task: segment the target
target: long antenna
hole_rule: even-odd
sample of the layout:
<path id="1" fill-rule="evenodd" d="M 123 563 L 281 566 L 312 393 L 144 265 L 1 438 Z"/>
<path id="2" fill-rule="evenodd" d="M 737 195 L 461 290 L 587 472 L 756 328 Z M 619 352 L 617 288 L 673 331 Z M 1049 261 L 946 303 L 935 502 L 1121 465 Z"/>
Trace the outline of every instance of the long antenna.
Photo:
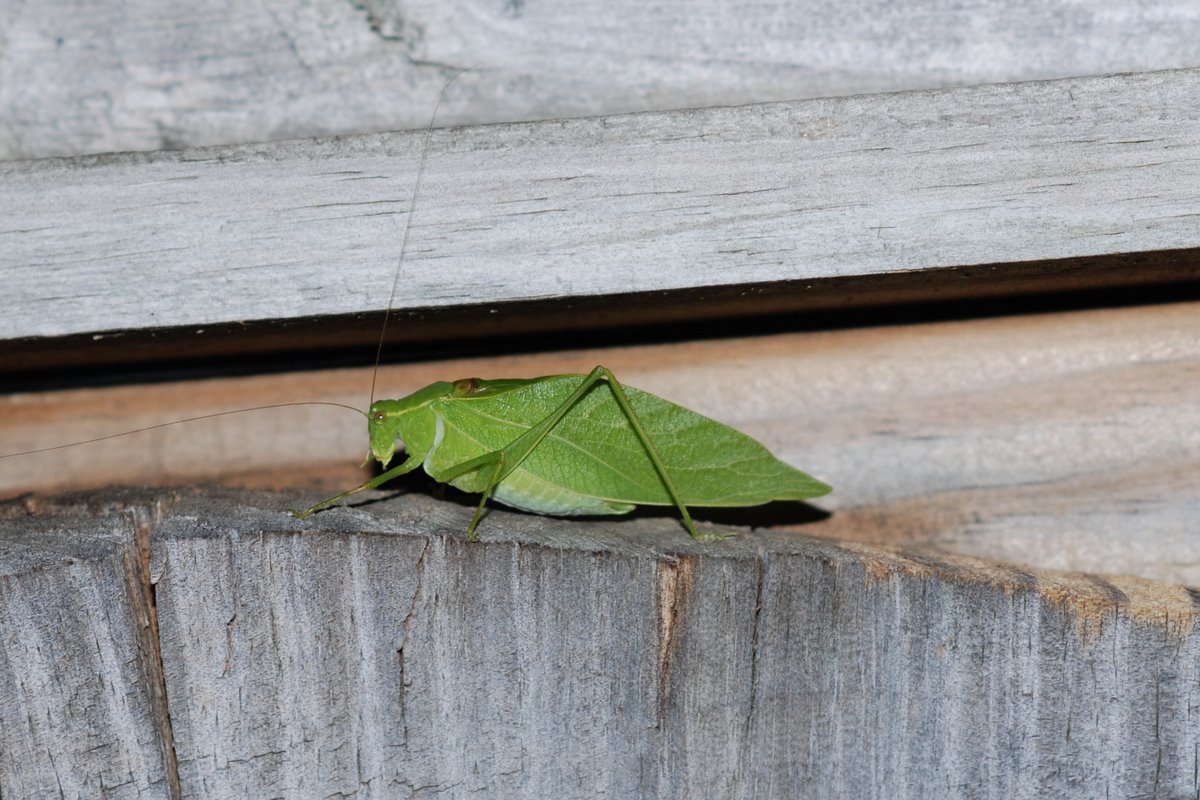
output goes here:
<path id="1" fill-rule="evenodd" d="M 50 452 L 117 438 L 185 423 L 261 410 L 303 406 L 327 406 L 343 408 L 365 416 L 365 413 L 355 407 L 340 403 L 325 401 L 302 401 L 270 404 L 212 413 L 179 419 L 138 428 L 121 432 L 53 446 L 10 453 L 0 454 L 0 460 L 15 457 Z"/>
<path id="2" fill-rule="evenodd" d="M 438 111 L 447 91 L 453 82 L 464 73 L 471 71 L 480 66 L 476 64 L 454 74 L 442 87 L 426 130 L 413 191 L 405 221 L 397 264 L 381 328 L 373 372 L 368 406 L 373 405 L 377 379 L 387 329 L 402 270 L 414 213 L 427 162 L 428 153 Z"/>

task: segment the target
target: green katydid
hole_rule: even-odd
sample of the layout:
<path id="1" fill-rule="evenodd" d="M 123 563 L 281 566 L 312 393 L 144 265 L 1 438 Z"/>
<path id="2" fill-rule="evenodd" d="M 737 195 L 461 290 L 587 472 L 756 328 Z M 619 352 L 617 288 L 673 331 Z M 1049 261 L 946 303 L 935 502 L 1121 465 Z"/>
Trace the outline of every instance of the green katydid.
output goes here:
<path id="1" fill-rule="evenodd" d="M 759 442 L 729 427 L 649 393 L 623 386 L 609 370 L 599 365 L 589 375 L 561 375 L 530 379 L 467 380 L 437 382 L 402 399 L 374 401 L 369 412 L 370 453 L 387 471 L 361 485 L 295 514 L 302 519 L 356 492 L 377 487 L 420 466 L 436 480 L 482 496 L 466 533 L 477 542 L 476 529 L 489 497 L 516 508 L 548 515 L 626 514 L 638 505 L 676 506 L 690 535 L 698 539 L 723 538 L 698 533 L 687 506 L 722 507 L 754 506 L 776 500 L 800 500 L 827 494 L 831 487 L 778 460 Z M 386 469 L 395 455 L 398 439 L 403 441 L 407 458 L 397 467 Z"/>

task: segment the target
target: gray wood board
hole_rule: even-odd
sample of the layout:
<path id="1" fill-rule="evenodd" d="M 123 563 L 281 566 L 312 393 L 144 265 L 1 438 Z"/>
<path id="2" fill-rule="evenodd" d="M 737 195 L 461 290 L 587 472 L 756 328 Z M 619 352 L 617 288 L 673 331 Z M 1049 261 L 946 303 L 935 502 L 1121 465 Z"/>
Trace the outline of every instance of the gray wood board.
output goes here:
<path id="1" fill-rule="evenodd" d="M 1200 11 L 1191 0 L 1054 0 L 1032 4 L 1018 0 L 985 3 L 795 0 L 771 4 L 695 2 L 685 8 L 635 2 L 556 3 L 368 0 L 363 2 L 252 0 L 235 4 L 154 0 L 37 3 L 3 0 L 0 11 L 0 158 L 25 158 L 132 150 L 146 150 L 418 127 L 426 123 L 447 76 L 460 67 L 479 65 L 448 94 L 442 113 L 445 121 L 475 123 L 731 104 L 1194 66 L 1200 64 Z"/>
<path id="2" fill-rule="evenodd" d="M 1138 75 L 437 131 L 395 303 L 402 310 L 488 305 L 746 285 L 818 285 L 827 280 L 913 274 L 943 268 L 988 265 L 978 284 L 1041 261 L 1193 250 L 1200 244 L 1199 70 Z M 389 295 L 422 139 L 419 134 L 385 134 L 163 153 L 0 164 L 0 267 L 6 289 L 0 302 L 0 339 L 51 337 L 190 325 L 200 338 L 206 326 L 381 311 Z"/>
<path id="3" fill-rule="evenodd" d="M 151 558 L 169 713 L 183 796 L 527 797 L 673 797 L 1038 798 L 1050 796 L 1188 796 L 1194 793 L 1200 651 L 1195 597 L 1183 588 L 1143 581 L 1025 570 L 933 552 L 827 542 L 793 534 L 753 533 L 719 544 L 695 545 L 670 518 L 645 518 L 622 522 L 570 522 L 495 511 L 486 520 L 482 545 L 469 545 L 461 536 L 470 508 L 417 495 L 296 521 L 280 513 L 289 496 L 237 495 L 179 499 L 153 532 Z M 37 665 L 44 678 L 89 677 L 81 704 L 133 667 L 119 660 L 90 664 L 65 659 Z M 41 614 L 73 614 L 68 600 L 48 594 Z M 94 575 L 97 592 L 121 577 Z M 4 796 L 24 796 L 21 785 L 7 784 Z"/>

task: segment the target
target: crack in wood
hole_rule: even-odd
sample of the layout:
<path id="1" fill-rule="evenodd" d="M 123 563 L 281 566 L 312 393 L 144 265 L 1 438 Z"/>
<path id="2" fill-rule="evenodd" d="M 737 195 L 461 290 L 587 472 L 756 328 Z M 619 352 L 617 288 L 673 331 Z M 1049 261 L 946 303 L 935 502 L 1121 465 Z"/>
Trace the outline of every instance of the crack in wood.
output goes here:
<path id="1" fill-rule="evenodd" d="M 134 505 L 126 512 L 135 530 L 133 553 L 127 551 L 125 562 L 127 592 L 138 623 L 137 637 L 142 654 L 146 685 L 159 722 L 159 730 L 169 795 L 174 800 L 182 798 L 182 792 L 164 669 L 158 619 L 156 588 L 151 569 L 151 539 L 154 529 L 167 516 L 178 500 L 176 496 L 159 497 L 151 503 Z"/>
<path id="2" fill-rule="evenodd" d="M 407 685 L 405 649 L 408 645 L 411 633 L 411 626 L 421 599 L 423 595 L 425 563 L 426 558 L 433 544 L 433 539 L 427 539 L 414 568 L 415 586 L 408 610 L 401 624 L 404 637 L 403 644 L 397 649 L 398 673 L 398 712 L 402 729 L 402 741 L 406 747 L 408 744 L 408 728 L 405 710 Z"/>
<path id="3" fill-rule="evenodd" d="M 680 623 L 690 603 L 694 582 L 695 557 L 680 555 L 672 559 L 658 562 L 657 589 L 657 602 L 659 613 L 659 646 L 657 664 L 659 680 L 658 687 L 658 704 L 656 726 L 661 731 L 664 727 L 670 687 L 671 670 L 674 653 L 678 650 L 678 642 Z"/>

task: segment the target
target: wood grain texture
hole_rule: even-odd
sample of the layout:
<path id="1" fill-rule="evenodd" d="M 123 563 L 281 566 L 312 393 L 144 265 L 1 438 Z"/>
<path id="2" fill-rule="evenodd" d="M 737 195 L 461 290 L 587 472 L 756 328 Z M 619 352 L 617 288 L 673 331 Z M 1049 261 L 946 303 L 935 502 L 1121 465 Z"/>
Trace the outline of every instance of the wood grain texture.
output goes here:
<path id="1" fill-rule="evenodd" d="M 1137 576 L 1200 586 L 1195 530 L 1200 459 L 1200 305 L 1194 302 L 602 349 L 387 366 L 379 375 L 382 395 L 400 397 L 437 380 L 534 376 L 609 367 L 624 381 L 724 422 L 760 440 L 780 458 L 835 486 L 833 494 L 812 502 L 833 515 L 816 522 L 799 507 L 785 506 L 706 517 L 738 525 L 794 528 L 807 534 L 857 542 L 920 544 L 1037 567 Z M 222 479 L 237 484 L 289 488 L 298 508 L 366 479 L 359 467 L 367 448 L 364 420 L 345 409 L 302 407 L 239 414 L 40 455 L 0 460 L 2 495 L 120 483 L 184 484 Z M 365 407 L 371 371 L 350 370 L 16 395 L 0 398 L 0 441 L 13 450 L 54 445 L 181 417 L 268 402 L 329 399 Z M 418 480 L 403 486 L 424 493 L 435 489 Z"/>
<path id="2" fill-rule="evenodd" d="M 151 558 L 169 713 L 182 796 L 533 797 L 914 798 L 1190 795 L 1196 793 L 1195 754 L 1200 738 L 1192 717 L 1200 681 L 1196 598 L 1183 588 L 1145 581 L 1029 570 L 922 549 L 830 542 L 794 533 L 755 532 L 723 543 L 695 544 L 668 518 L 640 518 L 626 524 L 562 521 L 496 510 L 485 521 L 481 546 L 463 540 L 470 506 L 413 495 L 327 514 L 302 524 L 281 513 L 288 495 L 178 497 L 153 531 Z"/>
<path id="3" fill-rule="evenodd" d="M 467 124 L 757 102 L 1194 66 L 1200 62 L 1200 13 L 1189 0 L 1006 2 L 964 4 L 941 0 L 921 0 L 900 6 L 883 0 L 796 0 L 771 4 L 695 2 L 682 9 L 634 2 L 551 4 L 516 2 L 367 0 L 363 2 L 258 0 L 237 3 L 164 1 L 27 3 L 9 0 L 0 4 L 0 159 L 172 148 L 424 126 L 446 77 L 457 68 L 479 65 L 454 88 L 443 107 L 443 120 Z"/>
<path id="4" fill-rule="evenodd" d="M 9 798 L 165 798 L 178 797 L 150 601 L 143 587 L 146 571 L 138 549 L 137 523 L 152 527 L 155 501 L 147 498 L 140 507 L 127 496 L 112 494 L 89 513 L 37 504 L 0 507 L 0 710 L 0 795 Z"/>
<path id="5" fill-rule="evenodd" d="M 772 288 L 799 296 L 830 281 L 928 274 L 926 297 L 960 281 L 937 270 L 975 266 L 976 291 L 1045 262 L 1051 281 L 1065 258 L 1086 275 L 1089 258 L 1126 256 L 1119 278 L 1126 281 L 1157 252 L 1182 253 L 1167 277 L 1195 277 L 1200 207 L 1200 147 L 1195 138 L 1200 70 L 441 131 L 434 137 L 423 196 L 414 223 L 396 307 L 401 313 L 471 307 L 482 317 L 509 303 L 549 301 L 558 309 L 589 298 L 753 286 L 768 299 Z M 77 335 L 102 339 L 113 331 L 172 327 L 202 339 L 208 326 L 382 312 L 387 302 L 420 144 L 419 135 L 390 134 L 165 153 L 0 164 L 0 214 L 5 220 L 0 260 L 7 287 L 0 304 L 0 340 Z M 1163 271 L 1147 268 L 1145 279 L 1162 279 Z"/>

